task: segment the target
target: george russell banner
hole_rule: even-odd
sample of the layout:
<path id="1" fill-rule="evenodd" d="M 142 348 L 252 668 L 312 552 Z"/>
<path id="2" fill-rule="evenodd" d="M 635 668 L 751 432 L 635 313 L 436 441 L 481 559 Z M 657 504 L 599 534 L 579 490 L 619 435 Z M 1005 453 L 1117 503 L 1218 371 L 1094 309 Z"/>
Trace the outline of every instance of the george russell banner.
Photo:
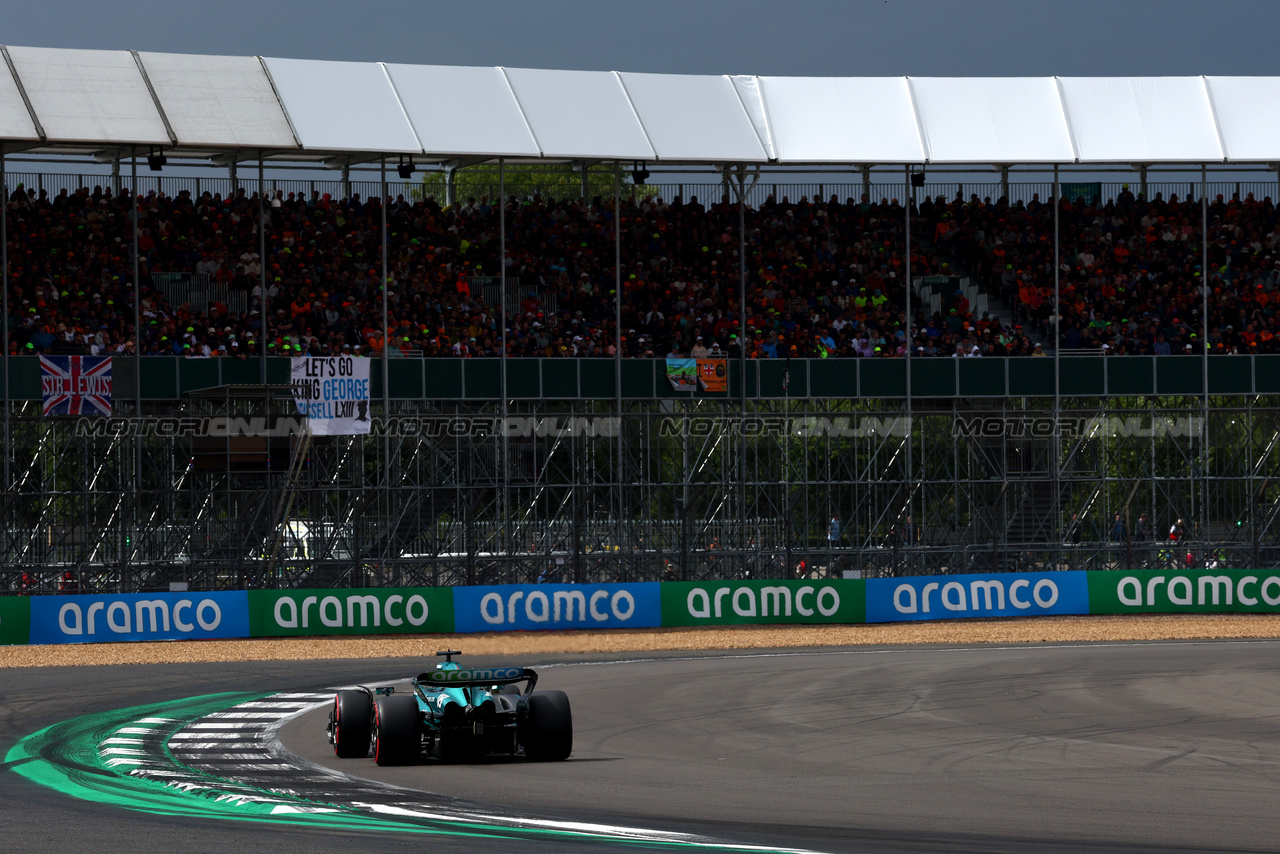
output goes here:
<path id="1" fill-rule="evenodd" d="M 371 432 L 370 405 L 370 359 L 347 356 L 295 358 L 291 360 L 291 382 L 294 400 L 299 413 L 306 416 L 308 430 L 314 435 L 363 435 Z"/>

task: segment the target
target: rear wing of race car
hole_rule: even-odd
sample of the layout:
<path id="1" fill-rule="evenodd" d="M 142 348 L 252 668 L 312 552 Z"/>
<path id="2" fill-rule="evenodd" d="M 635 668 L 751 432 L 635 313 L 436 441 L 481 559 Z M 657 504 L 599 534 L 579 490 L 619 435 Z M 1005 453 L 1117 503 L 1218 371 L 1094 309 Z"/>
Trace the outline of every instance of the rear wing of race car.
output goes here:
<path id="1" fill-rule="evenodd" d="M 510 684 L 525 681 L 529 682 L 528 693 L 532 693 L 538 677 L 535 671 L 529 668 L 511 667 L 497 667 L 493 668 L 475 668 L 429 671 L 419 674 L 415 682 L 422 685 L 463 688 L 470 687 L 481 687 Z"/>

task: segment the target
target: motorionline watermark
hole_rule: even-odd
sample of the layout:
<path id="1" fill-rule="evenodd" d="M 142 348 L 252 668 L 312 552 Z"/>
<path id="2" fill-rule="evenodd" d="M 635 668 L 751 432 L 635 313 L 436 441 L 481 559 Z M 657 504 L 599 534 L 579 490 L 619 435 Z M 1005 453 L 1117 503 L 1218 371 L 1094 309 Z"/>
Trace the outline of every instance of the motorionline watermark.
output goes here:
<path id="1" fill-rule="evenodd" d="M 1136 438 L 1175 438 L 1200 437 L 1204 436 L 1205 418 L 1193 415 L 1174 417 L 1152 416 L 1053 416 L 1006 415 L 1002 416 L 967 416 L 959 418 L 953 423 L 952 435 L 961 438 L 1097 438 L 1115 437 Z"/>
<path id="2" fill-rule="evenodd" d="M 505 437 L 513 438 L 617 437 L 621 430 L 621 419 L 615 416 L 393 416 L 371 418 L 369 436 L 418 437 L 430 439 Z M 304 434 L 308 431 L 306 418 L 302 416 L 283 416 L 271 419 L 264 416 L 207 416 L 159 418 L 131 417 L 81 417 L 75 423 L 75 435 L 85 437 L 156 437 L 269 438 Z"/>
<path id="3" fill-rule="evenodd" d="M 779 415 L 745 415 L 737 417 L 715 416 L 665 417 L 658 424 L 658 436 L 666 438 L 706 438 L 728 435 L 746 438 L 783 437 L 816 438 L 823 437 L 843 438 L 894 437 L 905 438 L 911 435 L 912 419 L 907 416 L 801 416 Z"/>
<path id="4" fill-rule="evenodd" d="M 728 435 L 746 438 L 830 438 L 910 437 L 916 419 L 906 416 L 820 416 L 746 415 L 742 416 L 667 416 L 658 421 L 658 436 L 665 438 L 707 438 Z M 1170 438 L 1203 437 L 1206 420 L 1200 416 L 996 416 L 963 416 L 952 422 L 952 435 L 959 438 Z M 506 437 L 510 438 L 619 437 L 623 419 L 617 416 L 458 416 L 395 416 L 371 418 L 370 435 L 433 439 Z M 302 416 L 208 416 L 200 417 L 80 417 L 75 424 L 76 437 L 212 437 L 217 438 L 282 437 L 307 433 L 307 419 Z"/>

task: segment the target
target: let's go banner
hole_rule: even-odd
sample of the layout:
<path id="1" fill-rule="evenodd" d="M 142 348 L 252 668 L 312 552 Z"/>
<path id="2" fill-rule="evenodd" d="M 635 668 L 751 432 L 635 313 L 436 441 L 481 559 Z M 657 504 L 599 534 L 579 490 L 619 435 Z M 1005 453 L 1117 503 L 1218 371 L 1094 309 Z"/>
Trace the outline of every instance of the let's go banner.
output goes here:
<path id="1" fill-rule="evenodd" d="M 307 417 L 308 430 L 315 435 L 354 435 L 369 434 L 371 430 L 370 406 L 370 359 L 347 356 L 331 357 L 304 357 L 291 359 L 291 387 L 297 411 Z"/>

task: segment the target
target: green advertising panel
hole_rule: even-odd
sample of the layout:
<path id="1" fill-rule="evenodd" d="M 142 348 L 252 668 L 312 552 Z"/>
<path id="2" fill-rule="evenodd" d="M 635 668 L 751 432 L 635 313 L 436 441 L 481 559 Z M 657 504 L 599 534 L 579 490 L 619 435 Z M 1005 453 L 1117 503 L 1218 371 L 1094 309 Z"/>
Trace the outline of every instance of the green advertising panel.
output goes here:
<path id="1" fill-rule="evenodd" d="M 760 580 L 756 581 L 695 582 L 670 582 L 661 584 L 662 626 L 674 626 L 825 623 L 840 624 L 865 622 L 865 582 L 858 580 Z"/>
<path id="2" fill-rule="evenodd" d="M 411 588 L 365 589 L 323 589 L 249 592 L 250 637 L 260 637 L 336 635 L 450 633 L 454 631 L 453 592 L 451 588 Z"/>
<path id="3" fill-rule="evenodd" d="M 22 597 L 6 597 L 0 599 L 0 645 L 16 645 L 29 643 L 30 621 L 30 599 Z"/>
<path id="4" fill-rule="evenodd" d="M 1280 612 L 1280 572 L 1251 570 L 1171 570 L 1116 571 L 1088 571 L 1089 609 L 1092 614 L 1207 612 Z"/>

